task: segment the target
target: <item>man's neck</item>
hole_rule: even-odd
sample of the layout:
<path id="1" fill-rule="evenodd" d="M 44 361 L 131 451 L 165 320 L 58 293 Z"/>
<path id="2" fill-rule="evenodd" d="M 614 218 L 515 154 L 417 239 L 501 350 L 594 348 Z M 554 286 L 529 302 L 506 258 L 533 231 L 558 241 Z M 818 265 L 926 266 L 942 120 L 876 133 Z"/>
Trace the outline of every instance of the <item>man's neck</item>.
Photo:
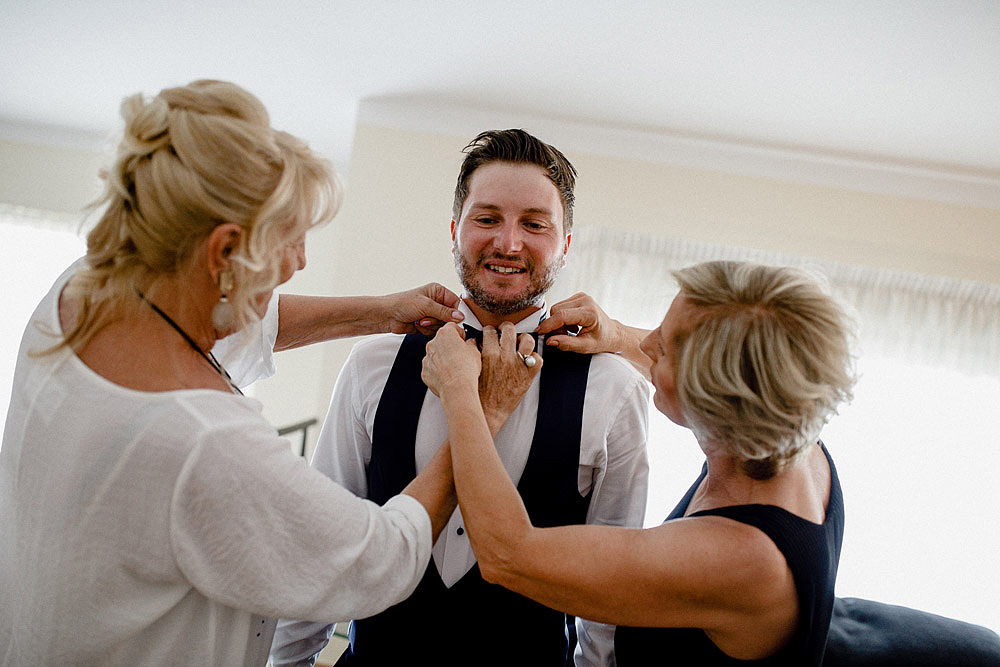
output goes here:
<path id="1" fill-rule="evenodd" d="M 486 326 L 499 327 L 500 324 L 506 321 L 516 324 L 541 308 L 540 306 L 534 305 L 522 310 L 506 315 L 499 315 L 479 307 L 471 298 L 467 296 L 462 299 L 484 328 Z"/>

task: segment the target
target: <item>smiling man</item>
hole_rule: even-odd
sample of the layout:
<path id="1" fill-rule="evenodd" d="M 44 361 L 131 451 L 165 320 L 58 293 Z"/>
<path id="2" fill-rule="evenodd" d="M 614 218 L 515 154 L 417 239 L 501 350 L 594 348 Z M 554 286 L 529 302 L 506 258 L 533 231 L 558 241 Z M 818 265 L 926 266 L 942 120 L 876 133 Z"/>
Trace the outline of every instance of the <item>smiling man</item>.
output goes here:
<path id="1" fill-rule="evenodd" d="M 615 355 L 586 356 L 539 345 L 545 361 L 541 373 L 502 429 L 494 432 L 496 447 L 536 526 L 553 526 L 584 523 L 641 527 L 647 487 L 646 435 L 649 386 L 630 365 Z M 532 332 L 546 315 L 544 296 L 566 261 L 571 239 L 575 170 L 561 152 L 520 129 L 483 132 L 467 146 L 456 189 L 451 226 L 454 260 L 464 290 L 461 307 L 469 333 L 510 320 L 520 332 Z M 566 665 L 575 660 L 578 665 L 611 664 L 613 628 L 580 620 L 574 626 L 563 614 L 482 580 L 459 510 L 433 546 L 433 561 L 411 598 L 376 616 L 351 622 L 351 644 L 339 665 Z M 340 374 L 312 464 L 344 487 L 381 504 L 414 478 L 449 434 L 441 405 L 419 379 L 426 337 L 415 334 L 378 336 L 357 343 Z M 300 622 L 280 622 L 272 650 L 273 664 L 309 664 L 325 645 L 332 629 L 328 624 Z M 336 519 L 316 530 L 336 530 Z"/>
<path id="2" fill-rule="evenodd" d="M 496 326 L 505 319 L 516 323 L 539 308 L 540 300 L 551 286 L 565 262 L 571 238 L 569 228 L 564 230 L 565 218 L 559 192 L 542 167 L 531 163 L 492 162 L 478 167 L 470 177 L 465 203 L 457 203 L 458 211 L 451 224 L 454 258 L 459 277 L 467 293 L 467 300 L 482 324 Z"/>

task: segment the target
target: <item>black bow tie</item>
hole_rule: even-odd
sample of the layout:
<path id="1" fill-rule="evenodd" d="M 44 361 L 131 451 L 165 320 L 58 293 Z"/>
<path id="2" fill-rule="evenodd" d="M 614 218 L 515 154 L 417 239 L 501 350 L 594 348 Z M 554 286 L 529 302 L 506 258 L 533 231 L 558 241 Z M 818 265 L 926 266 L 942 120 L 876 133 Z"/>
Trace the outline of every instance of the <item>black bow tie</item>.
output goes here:
<path id="1" fill-rule="evenodd" d="M 466 340 L 475 340 L 478 348 L 482 348 L 483 331 L 472 326 L 468 325 L 463 325 L 466 333 Z M 538 332 L 528 332 L 528 335 L 532 336 L 535 342 L 536 350 L 538 345 Z M 519 337 L 522 334 L 518 334 Z"/>

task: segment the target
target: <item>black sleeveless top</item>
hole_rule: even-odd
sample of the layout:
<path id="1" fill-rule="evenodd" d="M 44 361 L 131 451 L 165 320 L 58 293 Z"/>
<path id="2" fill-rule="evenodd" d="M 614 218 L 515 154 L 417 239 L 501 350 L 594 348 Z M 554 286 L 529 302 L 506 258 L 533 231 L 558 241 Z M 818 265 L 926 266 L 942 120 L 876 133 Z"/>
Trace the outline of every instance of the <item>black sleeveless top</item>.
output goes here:
<path id="1" fill-rule="evenodd" d="M 699 628 L 638 628 L 619 626 L 615 634 L 615 654 L 619 667 L 638 665 L 697 665 L 701 667 L 748 665 L 764 667 L 819 667 L 822 663 L 834 600 L 834 587 L 843 537 L 844 519 L 842 491 L 833 461 L 825 447 L 820 443 L 830 468 L 830 488 L 824 524 L 815 524 L 776 506 L 756 504 L 724 507 L 696 512 L 689 516 L 722 516 L 756 527 L 768 535 L 785 557 L 793 576 L 800 603 L 799 628 L 787 645 L 776 654 L 761 660 L 738 660 L 725 654 Z M 707 474 L 707 465 L 667 520 L 683 517 L 697 488 Z"/>

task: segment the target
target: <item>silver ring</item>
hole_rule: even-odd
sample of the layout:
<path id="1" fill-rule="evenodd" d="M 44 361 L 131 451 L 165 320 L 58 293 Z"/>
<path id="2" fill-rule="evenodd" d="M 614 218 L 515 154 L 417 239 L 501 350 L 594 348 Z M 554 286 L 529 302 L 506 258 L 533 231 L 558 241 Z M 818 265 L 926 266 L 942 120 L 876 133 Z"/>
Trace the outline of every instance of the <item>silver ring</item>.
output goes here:
<path id="1" fill-rule="evenodd" d="M 528 356 L 518 353 L 526 367 L 530 368 L 534 367 L 536 363 L 536 359 L 532 356 Z"/>

